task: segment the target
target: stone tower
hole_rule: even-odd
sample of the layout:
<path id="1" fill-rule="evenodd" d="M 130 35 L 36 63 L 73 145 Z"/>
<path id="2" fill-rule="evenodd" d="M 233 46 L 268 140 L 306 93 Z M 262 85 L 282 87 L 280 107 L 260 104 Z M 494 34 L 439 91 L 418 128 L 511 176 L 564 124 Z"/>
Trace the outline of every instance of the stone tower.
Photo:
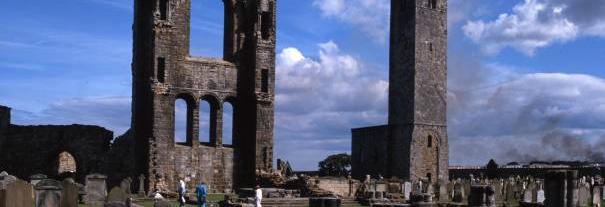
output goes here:
<path id="1" fill-rule="evenodd" d="M 272 170 L 273 140 L 273 126 L 275 59 L 275 16 L 276 0 L 215 0 L 224 2 L 224 50 L 222 59 L 192 57 L 189 52 L 190 42 L 190 15 L 191 1 L 197 0 L 135 0 L 133 61 L 132 68 L 133 77 L 132 128 L 136 143 L 134 149 L 136 160 L 136 169 L 132 176 L 146 175 L 145 188 L 151 191 L 175 190 L 176 182 L 180 179 L 190 182 L 187 187 L 205 180 L 209 184 L 211 191 L 226 192 L 238 187 L 250 187 L 254 185 L 257 173 Z M 179 98 L 187 103 L 186 143 L 176 143 L 174 135 L 175 125 L 175 102 Z M 233 105 L 233 146 L 222 146 L 222 115 L 223 105 L 226 101 Z M 210 104 L 210 143 L 202 143 L 198 141 L 199 129 L 199 107 L 202 100 Z"/>
<path id="2" fill-rule="evenodd" d="M 368 128 L 353 129 L 353 175 L 359 177 L 365 174 L 378 174 L 388 177 L 397 177 L 414 181 L 421 179 L 428 179 L 434 182 L 448 179 L 448 144 L 446 120 L 447 65 L 447 0 L 391 0 L 390 66 L 389 105 L 388 125 Z"/>

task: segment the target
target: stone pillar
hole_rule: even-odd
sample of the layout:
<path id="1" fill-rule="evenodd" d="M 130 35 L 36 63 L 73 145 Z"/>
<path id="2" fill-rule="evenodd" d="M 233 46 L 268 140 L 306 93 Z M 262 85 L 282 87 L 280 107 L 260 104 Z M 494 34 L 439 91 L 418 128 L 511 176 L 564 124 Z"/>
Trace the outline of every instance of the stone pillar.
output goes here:
<path id="1" fill-rule="evenodd" d="M 222 103 L 209 103 L 211 104 L 210 109 L 210 115 L 211 113 L 210 120 L 210 141 L 211 145 L 216 146 L 222 146 L 222 140 L 223 114 L 223 108 L 221 104 Z"/>
<path id="2" fill-rule="evenodd" d="M 146 195 L 144 185 L 145 181 L 145 177 L 142 173 L 139 177 L 139 185 L 138 194 L 140 197 L 144 197 Z"/>

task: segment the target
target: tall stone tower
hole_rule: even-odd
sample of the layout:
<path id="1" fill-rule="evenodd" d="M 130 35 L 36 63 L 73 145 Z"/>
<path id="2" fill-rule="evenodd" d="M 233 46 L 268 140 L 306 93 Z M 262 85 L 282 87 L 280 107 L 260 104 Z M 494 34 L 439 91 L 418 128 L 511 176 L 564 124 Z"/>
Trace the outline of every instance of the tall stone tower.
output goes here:
<path id="1" fill-rule="evenodd" d="M 134 147 L 136 166 L 132 176 L 146 175 L 145 188 L 153 191 L 173 190 L 179 178 L 189 182 L 188 186 L 204 181 L 208 183 L 212 192 L 227 192 L 234 188 L 253 186 L 258 173 L 272 170 L 273 140 L 273 122 L 275 70 L 275 16 L 276 0 L 215 0 L 224 2 L 224 50 L 222 59 L 194 57 L 189 54 L 190 42 L 190 15 L 191 1 L 197 0 L 135 0 L 133 61 L 132 66 L 133 79 L 132 128 L 136 143 Z M 186 141 L 182 143 L 175 142 L 175 102 L 179 98 L 187 103 Z M 223 105 L 226 101 L 233 105 L 233 146 L 222 145 L 222 116 Z M 199 128 L 199 106 L 202 101 L 210 103 L 209 143 L 198 142 Z"/>
<path id="2" fill-rule="evenodd" d="M 359 177 L 365 174 L 378 174 L 389 177 L 396 177 L 416 181 L 420 179 L 427 179 L 435 182 L 440 179 L 448 180 L 448 144 L 446 120 L 447 64 L 447 0 L 391 0 L 391 9 L 389 112 L 388 125 L 368 128 L 353 129 L 353 175 Z"/>

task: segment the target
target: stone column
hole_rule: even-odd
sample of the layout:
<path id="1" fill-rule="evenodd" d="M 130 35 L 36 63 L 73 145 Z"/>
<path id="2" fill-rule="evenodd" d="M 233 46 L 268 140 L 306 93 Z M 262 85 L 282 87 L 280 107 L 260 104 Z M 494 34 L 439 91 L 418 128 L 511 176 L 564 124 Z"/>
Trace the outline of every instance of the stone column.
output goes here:
<path id="1" fill-rule="evenodd" d="M 211 145 L 219 147 L 220 146 L 222 146 L 222 132 L 223 122 L 222 118 L 223 114 L 223 108 L 220 102 L 218 103 L 209 103 L 211 104 L 210 111 L 211 109 L 210 126 L 210 141 Z"/>
<path id="2" fill-rule="evenodd" d="M 144 184 L 145 182 L 145 177 L 142 173 L 139 177 L 139 185 L 138 194 L 140 197 L 144 197 L 146 195 L 145 190 Z"/>

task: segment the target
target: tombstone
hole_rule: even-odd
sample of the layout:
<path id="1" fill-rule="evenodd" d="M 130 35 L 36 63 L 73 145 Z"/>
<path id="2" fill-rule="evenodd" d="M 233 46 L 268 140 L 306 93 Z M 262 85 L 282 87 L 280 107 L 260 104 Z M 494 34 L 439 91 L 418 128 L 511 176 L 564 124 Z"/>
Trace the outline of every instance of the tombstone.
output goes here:
<path id="1" fill-rule="evenodd" d="M 99 174 L 92 174 L 86 176 L 85 192 L 86 194 L 84 200 L 86 204 L 99 205 L 103 205 L 107 196 L 106 178 L 108 178 L 106 176 Z"/>
<path id="2" fill-rule="evenodd" d="M 47 179 L 47 176 L 43 174 L 36 174 L 31 176 L 30 177 L 30 183 L 35 186 L 38 182 L 42 180 Z"/>
<path id="3" fill-rule="evenodd" d="M 601 206 L 601 186 L 597 186 L 599 185 L 593 187 L 592 198 L 592 206 Z"/>
<path id="4" fill-rule="evenodd" d="M 588 185 L 588 183 L 581 183 L 578 190 L 578 204 L 580 207 L 584 207 L 588 206 L 591 201 L 590 196 L 590 189 Z"/>
<path id="5" fill-rule="evenodd" d="M 129 176 L 128 178 L 122 180 L 120 184 L 120 186 L 127 194 L 131 194 L 132 192 L 131 188 L 132 180 Z"/>
<path id="6" fill-rule="evenodd" d="M 544 206 L 555 207 L 574 207 L 578 205 L 578 200 L 577 187 L 576 187 L 578 172 L 576 171 L 569 171 L 561 170 L 559 171 L 551 171 L 546 174 L 544 183 L 545 195 L 546 200 L 544 202 Z"/>
<path id="7" fill-rule="evenodd" d="M 448 191 L 447 186 L 448 188 L 448 182 L 445 180 L 440 180 L 438 184 L 438 200 L 441 201 L 449 201 Z"/>
<path id="8" fill-rule="evenodd" d="M 404 182 L 404 186 L 403 193 L 406 200 L 409 200 L 411 195 L 412 187 L 411 183 L 409 182 Z"/>
<path id="9" fill-rule="evenodd" d="M 495 190 L 493 186 L 485 185 L 474 185 L 472 186 L 471 187 L 471 191 L 469 195 L 468 202 L 469 207 L 496 207 L 495 196 Z"/>
<path id="10" fill-rule="evenodd" d="M 36 207 L 56 207 L 61 206 L 62 192 L 63 188 L 61 182 L 54 180 L 50 179 L 46 179 L 37 183 L 35 187 Z"/>
<path id="11" fill-rule="evenodd" d="M 130 196 L 129 195 L 125 190 L 120 187 L 113 187 L 109 193 L 107 200 L 109 202 L 120 202 L 124 203 L 128 200 Z"/>
<path id="12" fill-rule="evenodd" d="M 528 203 L 534 202 L 532 201 L 533 195 L 533 190 L 531 189 L 526 189 L 523 194 L 523 198 L 522 201 Z"/>
<path id="13" fill-rule="evenodd" d="M 463 203 L 465 198 L 465 193 L 464 188 L 462 184 L 457 182 L 457 183 L 454 184 L 453 190 L 452 201 L 456 203 Z"/>
<path id="14" fill-rule="evenodd" d="M 5 173 L 0 176 L 0 206 L 11 207 L 31 207 L 34 203 L 33 196 L 33 186 L 25 181 L 20 180 L 13 176 L 11 176 Z"/>
<path id="15" fill-rule="evenodd" d="M 144 184 L 145 182 L 145 178 L 146 178 L 142 173 L 139 177 L 139 185 L 138 194 L 140 197 L 144 197 L 146 195 L 145 190 Z"/>
<path id="16" fill-rule="evenodd" d="M 545 193 L 543 189 L 539 189 L 537 192 L 537 197 L 536 195 L 537 199 L 536 202 L 539 203 L 544 203 L 545 201 Z"/>
<path id="17" fill-rule="evenodd" d="M 79 186 L 73 179 L 69 178 L 63 180 L 62 185 L 63 188 L 62 193 L 61 207 L 69 207 L 78 206 L 79 190 Z"/>

